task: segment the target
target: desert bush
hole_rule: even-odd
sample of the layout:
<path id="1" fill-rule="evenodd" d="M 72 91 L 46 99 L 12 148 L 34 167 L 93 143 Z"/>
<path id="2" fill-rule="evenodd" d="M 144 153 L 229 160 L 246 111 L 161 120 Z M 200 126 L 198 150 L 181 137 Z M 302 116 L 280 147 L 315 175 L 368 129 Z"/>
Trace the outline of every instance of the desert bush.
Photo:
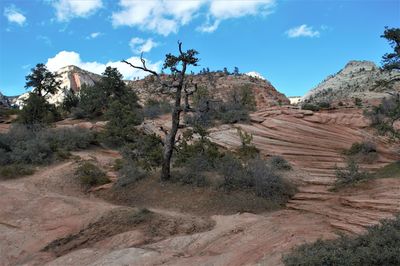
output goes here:
<path id="1" fill-rule="evenodd" d="M 89 162 L 82 162 L 78 167 L 75 173 L 75 174 L 79 179 L 82 184 L 90 187 L 93 186 L 102 185 L 110 182 L 105 173 L 105 172 L 95 165 Z"/>
<path id="2" fill-rule="evenodd" d="M 147 171 L 154 169 L 160 166 L 163 158 L 162 155 L 162 143 L 160 137 L 154 134 L 146 134 L 139 132 L 137 133 L 135 141 L 128 142 L 121 148 L 121 152 L 124 158 L 128 161 L 132 161 L 136 163 L 140 167 Z"/>
<path id="3" fill-rule="evenodd" d="M 246 172 L 244 166 L 240 160 L 231 153 L 226 153 L 221 159 L 218 163 L 217 172 L 223 177 L 223 181 L 222 186 L 224 189 L 231 190 L 242 188 L 242 189 L 251 188 L 254 184 L 254 180 L 248 177 Z"/>
<path id="4" fill-rule="evenodd" d="M 289 254 L 282 258 L 286 266 L 303 265 L 311 266 L 328 265 L 349 265 L 353 266 L 376 265 L 400 265 L 400 215 L 393 220 L 385 220 L 379 225 L 369 227 L 367 233 L 359 236 L 341 235 L 339 238 L 331 240 L 319 240 L 314 243 L 302 245 L 296 248 Z"/>
<path id="5" fill-rule="evenodd" d="M 183 184 L 188 184 L 196 186 L 205 186 L 209 183 L 205 176 L 205 172 L 213 169 L 213 165 L 211 165 L 209 159 L 205 155 L 199 154 L 188 159 L 185 163 L 183 168 L 179 169 L 179 171 L 174 171 L 173 179 Z"/>
<path id="6" fill-rule="evenodd" d="M 1 165 L 0 168 L 0 180 L 8 179 L 22 176 L 34 174 L 34 170 L 31 166 L 22 164 L 10 164 L 8 165 Z"/>
<path id="7" fill-rule="evenodd" d="M 214 115 L 215 119 L 221 121 L 221 123 L 226 124 L 233 124 L 239 122 L 245 122 L 249 121 L 249 113 L 248 109 L 244 108 L 243 107 L 240 103 L 232 102 L 224 102 L 219 104 L 214 112 Z"/>
<path id="8" fill-rule="evenodd" d="M 355 155 L 360 153 L 365 154 L 371 153 L 372 152 L 376 152 L 376 146 L 374 143 L 370 142 L 360 142 L 362 143 L 355 142 L 357 143 L 353 143 L 350 149 L 346 151 L 345 152 L 346 155 Z"/>
<path id="9" fill-rule="evenodd" d="M 0 165 L 11 164 L 42 164 L 49 163 L 56 159 L 64 159 L 68 151 L 86 148 L 95 142 L 95 135 L 87 129 L 78 128 L 62 129 L 54 129 L 38 127 L 33 128 L 20 125 L 13 125 L 8 133 L 0 134 L 0 161 Z"/>
<path id="10" fill-rule="evenodd" d="M 370 178 L 370 176 L 367 172 L 360 171 L 359 167 L 355 160 L 350 158 L 349 160 L 348 158 L 347 165 L 343 168 L 336 168 L 336 172 L 335 172 L 337 180 L 335 184 L 335 188 L 339 188 L 348 185 L 356 183 L 362 180 L 364 180 Z"/>
<path id="11" fill-rule="evenodd" d="M 221 155 L 218 149 L 217 145 L 209 140 L 207 130 L 203 127 L 198 125 L 194 125 L 193 129 L 189 129 L 183 132 L 181 141 L 177 147 L 177 152 L 174 163 L 175 166 L 179 166 L 185 163 L 189 159 L 200 155 L 207 159 L 210 165 L 215 165 L 216 161 Z M 193 138 L 197 135 L 197 139 Z"/>
<path id="12" fill-rule="evenodd" d="M 330 103 L 325 101 L 323 102 L 319 102 L 318 105 L 320 109 L 329 109 L 331 105 L 330 104 Z"/>
<path id="13" fill-rule="evenodd" d="M 145 102 L 144 106 L 143 111 L 145 117 L 151 118 L 155 118 L 163 114 L 170 113 L 172 109 L 172 105 L 166 100 L 161 100 L 149 99 Z"/>
<path id="14" fill-rule="evenodd" d="M 288 161 L 281 156 L 271 156 L 268 160 L 269 166 L 270 164 L 273 169 L 282 170 L 291 170 L 292 168 L 292 167 Z"/>
<path id="15" fill-rule="evenodd" d="M 254 188 L 256 195 L 276 202 L 284 202 L 288 199 L 294 195 L 295 191 L 294 187 L 289 184 L 288 182 L 284 181 L 282 177 L 276 173 L 274 169 L 270 167 L 268 167 L 265 161 L 258 158 L 250 161 L 249 162 L 246 167 L 246 170 L 249 177 L 254 180 Z"/>
<path id="16" fill-rule="evenodd" d="M 249 160 L 249 161 L 244 164 L 238 159 L 230 154 L 228 154 L 222 158 L 219 164 L 218 171 L 224 179 L 222 187 L 229 190 L 242 189 L 247 189 L 255 192 L 256 195 L 279 203 L 285 202 L 289 198 L 294 195 L 295 188 L 285 181 L 276 172 L 273 168 L 269 167 L 265 161 L 259 158 Z"/>
<path id="17" fill-rule="evenodd" d="M 115 185 L 117 187 L 124 187 L 130 184 L 136 183 L 138 181 L 146 177 L 148 173 L 138 166 L 135 162 L 131 161 L 127 161 L 123 160 L 121 164 L 119 171 L 118 170 L 119 175 L 118 179 Z"/>
<path id="18" fill-rule="evenodd" d="M 400 119 L 400 95 L 394 95 L 389 98 L 383 99 L 380 105 L 374 108 L 370 111 L 365 114 L 370 117 L 372 122 L 372 126 L 377 130 L 379 134 L 384 135 L 388 135 L 396 139 L 400 138 L 400 133 L 396 131 L 393 127 L 393 122 Z"/>
<path id="19" fill-rule="evenodd" d="M 237 150 L 237 152 L 240 158 L 247 160 L 248 159 L 252 159 L 258 157 L 259 153 L 259 151 L 252 143 L 253 137 L 251 134 L 241 130 L 242 129 L 238 128 L 237 131 L 241 141 L 241 145 Z"/>
<path id="20" fill-rule="evenodd" d="M 362 99 L 358 98 L 354 98 L 354 104 L 359 107 L 363 106 L 362 105 Z"/>
<path id="21" fill-rule="evenodd" d="M 352 144 L 352 146 L 347 150 L 343 152 L 344 154 L 349 156 L 353 158 L 354 160 L 367 163 L 371 163 L 376 160 L 378 155 L 377 152 L 376 145 L 371 142 L 366 141 L 359 143 L 357 142 Z"/>
<path id="22" fill-rule="evenodd" d="M 320 107 L 319 109 L 319 106 L 311 103 L 304 103 L 301 107 L 301 109 L 305 110 L 318 111 L 319 111 Z"/>

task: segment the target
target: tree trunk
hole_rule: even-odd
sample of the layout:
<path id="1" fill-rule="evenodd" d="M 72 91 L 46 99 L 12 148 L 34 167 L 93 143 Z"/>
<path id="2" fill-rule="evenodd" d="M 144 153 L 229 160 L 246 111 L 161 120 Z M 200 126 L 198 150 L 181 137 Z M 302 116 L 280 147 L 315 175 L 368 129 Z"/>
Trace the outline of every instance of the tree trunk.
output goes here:
<path id="1" fill-rule="evenodd" d="M 171 131 L 167 134 L 166 139 L 164 146 L 164 150 L 162 167 L 160 180 L 164 181 L 171 179 L 170 178 L 170 166 L 176 139 L 176 135 L 179 127 L 180 119 L 180 114 L 182 110 L 181 103 L 182 91 L 184 83 L 186 67 L 186 63 L 183 63 L 180 80 L 178 85 L 176 88 L 175 99 L 175 103 L 174 110 L 172 114 L 172 122 Z"/>

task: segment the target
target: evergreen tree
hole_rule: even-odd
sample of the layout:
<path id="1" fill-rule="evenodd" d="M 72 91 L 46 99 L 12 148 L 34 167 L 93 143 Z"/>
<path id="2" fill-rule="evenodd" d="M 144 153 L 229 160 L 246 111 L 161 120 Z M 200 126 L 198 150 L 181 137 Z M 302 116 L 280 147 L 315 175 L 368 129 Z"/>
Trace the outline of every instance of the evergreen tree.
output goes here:
<path id="1" fill-rule="evenodd" d="M 387 39 L 391 47 L 393 48 L 394 52 L 390 53 L 386 53 L 382 58 L 382 64 L 384 69 L 391 70 L 400 70 L 400 28 L 391 28 L 385 27 L 385 29 L 384 34 L 380 37 Z"/>

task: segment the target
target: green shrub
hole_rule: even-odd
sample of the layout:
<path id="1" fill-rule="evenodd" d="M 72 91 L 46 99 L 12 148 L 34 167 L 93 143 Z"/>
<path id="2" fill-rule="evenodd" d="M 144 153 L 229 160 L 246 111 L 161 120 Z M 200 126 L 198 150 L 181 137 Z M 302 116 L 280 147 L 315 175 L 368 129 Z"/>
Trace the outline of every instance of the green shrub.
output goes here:
<path id="1" fill-rule="evenodd" d="M 252 159 L 246 167 L 247 174 L 249 178 L 254 180 L 254 188 L 256 195 L 280 203 L 285 202 L 294 195 L 295 189 L 281 178 L 274 170 L 274 169 L 267 166 L 265 161 L 258 159 Z"/>
<path id="2" fill-rule="evenodd" d="M 77 169 L 75 173 L 75 174 L 79 179 L 82 184 L 88 186 L 93 186 L 102 185 L 110 182 L 110 181 L 107 177 L 104 171 L 103 171 L 95 165 L 89 162 L 83 162 Z"/>
<path id="3" fill-rule="evenodd" d="M 400 119 L 400 95 L 393 95 L 392 97 L 383 99 L 380 105 L 374 108 L 370 111 L 365 114 L 370 117 L 372 122 L 372 126 L 377 130 L 380 135 L 388 135 L 393 138 L 396 139 L 400 138 L 400 133 L 396 131 L 393 127 L 393 122 Z"/>
<path id="4" fill-rule="evenodd" d="M 292 167 L 288 161 L 282 157 L 280 156 L 272 156 L 268 159 L 268 163 L 272 166 L 271 167 L 278 170 L 291 170 L 292 168 Z"/>
<path id="5" fill-rule="evenodd" d="M 121 170 L 124 165 L 124 160 L 122 159 L 117 159 L 114 161 L 113 170 L 117 171 Z"/>
<path id="6" fill-rule="evenodd" d="M 61 117 L 56 108 L 53 104 L 49 104 L 44 97 L 40 96 L 35 93 L 29 93 L 29 97 L 24 101 L 24 105 L 18 117 L 18 121 L 23 124 L 27 125 L 48 124 L 57 121 L 61 119 Z"/>
<path id="7" fill-rule="evenodd" d="M 237 131 L 241 141 L 241 145 L 238 149 L 237 152 L 240 158 L 245 159 L 243 160 L 252 159 L 258 157 L 259 153 L 259 150 L 252 144 L 253 136 L 250 134 L 238 128 Z"/>
<path id="8" fill-rule="evenodd" d="M 354 98 L 354 104 L 359 107 L 363 106 L 362 105 L 362 99 L 358 98 Z"/>
<path id="9" fill-rule="evenodd" d="M 165 100 L 161 100 L 149 99 L 145 102 L 144 106 L 143 111 L 145 117 L 151 118 L 155 118 L 163 114 L 170 113 L 171 113 L 172 109 L 172 106 L 169 101 Z"/>
<path id="10" fill-rule="evenodd" d="M 8 164 L 10 165 L 6 165 L 0 166 L 0 180 L 8 179 L 22 176 L 34 174 L 34 169 L 31 167 L 27 165 L 19 164 Z"/>
<path id="11" fill-rule="evenodd" d="M 347 150 L 343 152 L 344 154 L 349 156 L 353 159 L 357 161 L 368 163 L 371 163 L 376 160 L 378 156 L 376 146 L 374 143 L 366 141 L 359 143 L 357 142 L 352 144 L 352 145 L 349 150 Z"/>
<path id="12" fill-rule="evenodd" d="M 396 161 L 383 167 L 379 169 L 372 175 L 374 179 L 375 178 L 400 178 L 400 161 Z"/>
<path id="13" fill-rule="evenodd" d="M 355 161 L 354 159 L 348 159 L 346 167 L 342 168 L 336 168 L 336 176 L 337 180 L 335 184 L 335 188 L 339 188 L 347 185 L 354 184 L 360 181 L 370 178 L 371 176 L 367 173 L 359 170 L 359 166 L 358 165 Z"/>
<path id="14" fill-rule="evenodd" d="M 209 159 L 203 155 L 199 154 L 192 157 L 188 159 L 185 163 L 183 168 L 178 171 L 174 171 L 173 178 L 177 181 L 183 184 L 189 184 L 201 187 L 201 186 L 205 186 L 208 184 L 208 180 L 206 178 L 204 173 L 211 170 L 214 167 L 210 163 Z"/>
<path id="15" fill-rule="evenodd" d="M 137 166 L 135 162 L 131 161 L 123 161 L 121 167 L 118 172 L 119 174 L 118 179 L 115 185 L 117 187 L 124 187 L 130 184 L 136 183 L 138 181 L 146 177 L 148 175 L 147 174 L 144 170 Z"/>
<path id="16" fill-rule="evenodd" d="M 370 142 L 360 142 L 362 143 L 355 142 L 357 143 L 353 143 L 350 149 L 344 152 L 344 154 L 349 155 L 355 155 L 360 153 L 365 154 L 367 154 L 371 152 L 376 152 L 376 146 L 374 143 Z"/>
<path id="17" fill-rule="evenodd" d="M 33 128 L 17 124 L 12 126 L 9 132 L 7 133 L 0 134 L 0 165 L 13 164 L 42 164 L 49 163 L 57 159 L 62 159 L 68 157 L 68 151 L 86 148 L 95 142 L 95 136 L 90 130 L 81 128 L 59 129 L 53 129 L 38 127 Z"/>
<path id="18" fill-rule="evenodd" d="M 305 110 L 318 111 L 319 111 L 320 107 L 319 109 L 319 106 L 316 105 L 311 103 L 304 103 L 301 107 L 301 109 Z"/>
<path id="19" fill-rule="evenodd" d="M 247 189 L 254 186 L 254 180 L 248 176 L 242 163 L 237 157 L 230 153 L 226 153 L 221 159 L 218 163 L 217 171 L 223 178 L 224 182 L 223 180 L 222 187 L 228 190 L 243 189 Z"/>
<path id="20" fill-rule="evenodd" d="M 305 244 L 294 249 L 290 254 L 283 257 L 285 265 L 290 266 L 294 265 L 298 266 L 302 265 L 306 266 L 333 265 L 346 265 L 353 266 L 376 265 L 400 265 L 400 216 L 397 216 L 395 220 L 389 220 L 383 221 L 381 225 L 371 226 L 365 234 L 358 236 L 341 235 L 339 238 L 331 240 L 319 240 L 311 244 Z"/>
<path id="21" fill-rule="evenodd" d="M 128 142 L 121 148 L 121 152 L 123 156 L 127 161 L 131 161 L 136 163 L 140 167 L 148 171 L 160 166 L 163 158 L 162 147 L 162 143 L 160 137 L 154 134 L 149 135 L 138 132 L 136 138 L 133 142 Z"/>
<path id="22" fill-rule="evenodd" d="M 221 155 L 216 144 L 212 142 L 208 139 L 208 132 L 203 128 L 198 126 L 191 130 L 187 130 L 183 133 L 183 137 L 181 143 L 177 148 L 178 150 L 176 154 L 175 159 L 174 166 L 181 166 L 185 164 L 189 160 L 194 157 L 201 156 L 207 160 L 209 165 L 215 166 L 216 161 Z M 199 135 L 199 139 L 193 141 L 193 137 L 194 133 Z"/>
<path id="23" fill-rule="evenodd" d="M 330 104 L 329 102 L 319 102 L 318 105 L 320 109 L 329 109 L 331 105 Z"/>
<path id="24" fill-rule="evenodd" d="M 124 104 L 119 101 L 113 101 L 104 116 L 109 120 L 103 133 L 104 141 L 110 144 L 117 146 L 121 146 L 128 142 L 134 142 L 137 137 L 139 133 L 135 126 L 139 125 L 143 120 L 143 116 L 141 110 L 134 104 Z"/>

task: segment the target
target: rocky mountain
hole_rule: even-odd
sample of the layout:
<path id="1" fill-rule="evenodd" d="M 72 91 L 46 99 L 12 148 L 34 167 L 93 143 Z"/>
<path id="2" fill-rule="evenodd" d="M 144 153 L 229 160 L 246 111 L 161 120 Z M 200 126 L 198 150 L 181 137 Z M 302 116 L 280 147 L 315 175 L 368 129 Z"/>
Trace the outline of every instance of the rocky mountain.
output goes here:
<path id="1" fill-rule="evenodd" d="M 272 86 L 270 82 L 266 80 L 259 74 L 255 72 L 248 73 L 244 75 L 228 75 L 221 72 L 212 72 L 208 73 L 198 74 L 188 76 L 191 81 L 201 87 L 207 87 L 214 96 L 222 99 L 226 98 L 230 91 L 236 88 L 246 86 L 252 89 L 256 99 L 257 107 L 273 106 L 280 104 L 289 104 L 289 101 L 284 94 L 280 93 Z M 48 100 L 50 103 L 59 104 L 63 101 L 66 91 L 71 90 L 77 93 L 83 84 L 92 85 L 101 78 L 101 76 L 71 65 L 60 69 L 56 72 L 60 75 L 61 85 L 62 88 L 54 95 L 49 96 Z M 138 95 L 142 103 L 150 97 L 155 97 L 154 92 L 161 86 L 152 76 L 148 76 L 142 80 L 125 81 Z M 16 104 L 20 106 L 23 105 L 23 100 L 28 97 L 28 92 L 18 97 Z M 169 79 L 169 75 L 163 75 L 162 78 Z"/>
<path id="2" fill-rule="evenodd" d="M 327 101 L 328 102 L 353 102 L 356 97 L 368 102 L 388 96 L 387 92 L 400 91 L 400 73 L 395 71 L 390 71 L 382 70 L 372 62 L 366 61 L 350 61 L 344 68 L 337 73 L 329 76 L 316 87 L 308 92 L 305 96 L 302 97 L 302 101 L 315 102 Z"/>
<path id="3" fill-rule="evenodd" d="M 49 95 L 48 101 L 53 104 L 60 104 L 63 100 L 67 91 L 71 90 L 75 92 L 78 92 L 83 84 L 89 85 L 94 85 L 95 82 L 100 80 L 101 76 L 85 70 L 73 65 L 71 65 L 59 69 L 55 72 L 60 75 L 59 79 L 61 82 L 61 89 L 57 91 L 54 95 Z M 24 93 L 15 100 L 15 105 L 19 106 L 23 105 L 23 101 L 28 97 L 29 93 Z"/>

